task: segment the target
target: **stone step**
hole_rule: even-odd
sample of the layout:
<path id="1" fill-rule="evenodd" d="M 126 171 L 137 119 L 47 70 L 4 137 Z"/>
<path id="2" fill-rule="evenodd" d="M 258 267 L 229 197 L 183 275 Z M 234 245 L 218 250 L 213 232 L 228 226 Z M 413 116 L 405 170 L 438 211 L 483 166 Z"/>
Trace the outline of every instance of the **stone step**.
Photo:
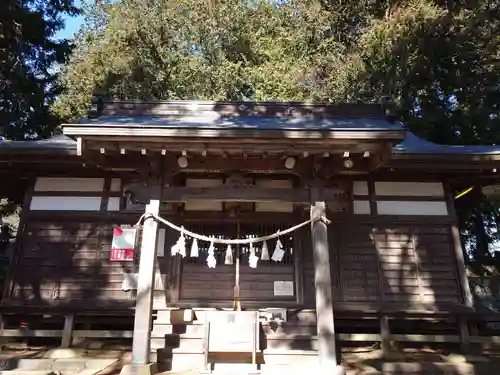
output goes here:
<path id="1" fill-rule="evenodd" d="M 163 308 L 157 304 L 153 307 L 156 311 L 156 320 L 158 323 L 171 324 L 178 323 L 176 324 L 188 323 L 194 321 L 202 323 L 206 321 L 209 314 L 218 310 L 210 308 L 202 309 L 198 308 L 190 309 L 183 309 Z M 316 325 L 316 315 L 315 310 L 307 309 L 296 312 L 288 311 L 286 320 L 291 323 Z M 260 316 L 265 320 L 271 320 L 270 313 L 272 316 L 272 310 L 265 309 L 260 311 Z"/>
<path id="2" fill-rule="evenodd" d="M 204 341 L 204 337 L 176 335 L 166 335 L 161 338 L 151 338 L 151 349 L 154 350 L 166 348 L 171 348 L 174 350 L 202 350 Z M 264 349 L 272 349 L 289 350 L 293 348 L 295 349 L 308 350 L 318 350 L 318 342 L 316 338 L 289 336 L 285 338 L 281 337 L 271 337 L 261 341 Z"/>
<path id="3" fill-rule="evenodd" d="M 281 349 L 267 349 L 261 352 L 258 352 L 258 356 L 265 359 L 270 358 L 275 358 L 273 359 L 282 358 L 289 360 L 295 358 L 317 357 L 318 353 L 317 351 L 309 350 Z M 174 349 L 157 349 L 155 353 L 151 352 L 157 362 L 161 362 L 165 360 L 169 360 L 173 357 L 180 357 L 184 355 L 189 356 L 195 356 L 199 355 L 203 356 L 203 350 L 191 349 L 181 349 L 178 348 Z M 227 354 L 236 358 L 241 356 L 246 357 L 250 355 L 250 353 L 231 353 Z M 221 353 L 210 353 L 216 357 L 221 356 L 223 357 L 228 355 Z M 282 363 L 286 364 L 287 362 Z"/>
<path id="4" fill-rule="evenodd" d="M 189 352 L 199 352 L 203 350 L 203 344 L 204 340 L 202 338 L 184 339 L 180 339 L 173 337 L 169 337 L 162 339 L 152 339 L 150 344 L 151 350 L 166 349 L 170 349 L 174 352 L 180 352 L 178 353 Z"/>
<path id="5" fill-rule="evenodd" d="M 263 352 L 265 354 L 260 356 L 261 369 L 271 369 L 276 367 L 283 368 L 290 366 L 305 365 L 309 364 L 312 365 L 317 363 L 317 353 L 312 351 L 305 351 L 291 350 L 287 351 L 273 350 Z M 173 355 L 167 355 L 161 351 L 154 357 L 157 361 L 160 371 L 176 371 L 199 370 L 204 368 L 204 355 L 201 353 L 173 353 Z M 222 363 L 227 360 L 234 355 L 225 356 L 223 355 L 218 358 L 214 368 L 223 371 L 230 363 Z M 247 365 L 244 363 L 232 363 L 239 365 Z M 233 374 L 240 374 L 240 372 L 233 372 Z M 248 366 L 254 366 L 249 363 Z"/>
<path id="6" fill-rule="evenodd" d="M 316 325 L 308 325 L 286 324 L 278 325 L 263 323 L 261 325 L 263 333 L 268 337 L 274 336 L 279 337 L 283 337 L 295 335 L 296 336 L 315 336 L 317 331 Z M 189 324 L 177 325 L 157 323 L 153 323 L 152 333 L 156 336 L 171 334 L 176 334 L 197 337 L 204 337 L 206 329 L 206 324 L 195 322 Z"/>
<path id="7" fill-rule="evenodd" d="M 170 310 L 158 310 L 156 316 L 154 323 L 159 324 L 183 324 L 190 323 L 196 320 L 200 322 L 200 318 L 196 315 L 195 310 L 191 309 L 172 309 Z M 206 314 L 200 310 L 200 317 L 205 318 Z"/>

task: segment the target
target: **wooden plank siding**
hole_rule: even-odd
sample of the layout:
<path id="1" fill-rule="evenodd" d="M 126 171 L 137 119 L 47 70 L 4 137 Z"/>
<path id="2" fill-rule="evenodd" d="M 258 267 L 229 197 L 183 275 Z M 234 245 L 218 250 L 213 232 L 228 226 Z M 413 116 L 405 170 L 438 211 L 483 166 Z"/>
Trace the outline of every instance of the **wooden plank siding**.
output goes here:
<path id="1" fill-rule="evenodd" d="M 135 291 L 122 291 L 122 284 L 125 273 L 137 273 L 140 255 L 138 251 L 133 262 L 109 262 L 113 228 L 118 224 L 73 218 L 73 221 L 52 219 L 29 222 L 22 236 L 18 257 L 12 274 L 13 284 L 9 298 L 11 302 L 20 301 L 36 305 L 48 303 L 57 305 L 57 302 L 70 301 L 75 304 L 85 304 L 90 300 L 107 302 L 114 301 L 129 302 L 133 305 L 135 298 Z M 157 270 L 161 273 L 167 273 L 169 257 L 158 258 Z"/>
<path id="2" fill-rule="evenodd" d="M 400 306 L 406 306 L 409 310 L 414 306 L 427 306 L 432 308 L 434 304 L 445 303 L 461 303 L 461 295 L 450 229 L 448 225 L 412 224 L 403 225 L 349 224 L 331 224 L 329 232 L 332 269 L 333 299 L 337 302 L 345 302 L 396 303 Z M 311 254 L 307 247 L 303 247 L 305 307 L 314 308 L 314 279 Z"/>
<path id="3" fill-rule="evenodd" d="M 408 224 L 404 225 L 349 224 L 333 223 L 329 226 L 333 294 L 334 302 L 397 302 L 407 304 L 430 304 L 443 302 L 460 303 L 461 298 L 450 230 L 447 225 Z M 21 241 L 18 260 L 12 271 L 13 285 L 10 296 L 11 301 L 24 301 L 34 304 L 72 300 L 75 304 L 90 299 L 97 300 L 134 302 L 135 291 L 122 291 L 123 274 L 138 272 L 138 252 L 134 262 L 108 262 L 114 223 L 85 221 L 76 217 L 72 220 L 48 219 L 28 222 Z M 170 246 L 176 239 L 176 233 L 168 230 L 165 245 L 165 257 L 158 258 L 157 273 L 169 275 L 164 291 L 155 291 L 157 299 L 175 302 L 177 293 L 178 302 L 195 303 L 199 306 L 208 305 L 210 301 L 232 301 L 235 267 L 223 264 L 224 250 L 220 250 L 217 268 L 211 270 L 201 258 L 195 262 L 189 258 L 177 261 L 178 271 L 170 263 Z M 247 262 L 242 258 L 240 299 L 262 308 L 277 305 L 297 305 L 297 297 L 275 297 L 273 291 L 273 281 L 295 281 L 296 277 L 293 261 L 283 264 L 265 264 L 271 262 L 261 261 L 256 269 L 249 268 Z M 306 227 L 295 233 L 295 241 L 301 248 L 301 269 L 303 281 L 303 307 L 314 308 L 314 277 L 311 248 L 310 229 Z M 271 256 L 275 243 L 269 242 L 269 251 Z"/>
<path id="4" fill-rule="evenodd" d="M 67 222 L 47 221 L 37 222 L 31 221 L 27 226 L 25 236 L 20 248 L 21 252 L 14 276 L 15 281 L 11 299 L 21 299 L 36 303 L 47 301 L 67 300 L 108 299 L 128 300 L 128 295 L 120 289 L 123 278 L 123 272 L 132 272 L 134 268 L 134 263 L 110 263 L 105 261 L 109 256 L 109 247 L 111 241 L 105 239 L 113 235 L 106 233 L 106 226 L 95 222 Z"/>

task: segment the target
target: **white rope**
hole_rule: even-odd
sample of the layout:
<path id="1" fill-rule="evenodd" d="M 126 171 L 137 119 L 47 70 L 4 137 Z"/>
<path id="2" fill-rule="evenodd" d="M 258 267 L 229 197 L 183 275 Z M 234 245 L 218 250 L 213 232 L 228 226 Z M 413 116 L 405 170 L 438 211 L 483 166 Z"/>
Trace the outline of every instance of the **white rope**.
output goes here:
<path id="1" fill-rule="evenodd" d="M 266 236 L 248 239 L 221 239 L 213 237 L 209 237 L 192 232 L 182 227 L 180 227 L 157 215 L 150 213 L 144 213 L 139 219 L 135 226 L 139 226 L 143 220 L 152 218 L 166 225 L 175 230 L 195 239 L 212 243 L 223 244 L 229 245 L 230 244 L 249 244 L 261 242 L 277 238 L 292 232 L 304 226 L 320 220 L 328 224 L 331 222 L 324 216 L 319 216 L 303 222 L 294 226 L 281 231 L 280 230 L 275 233 Z"/>

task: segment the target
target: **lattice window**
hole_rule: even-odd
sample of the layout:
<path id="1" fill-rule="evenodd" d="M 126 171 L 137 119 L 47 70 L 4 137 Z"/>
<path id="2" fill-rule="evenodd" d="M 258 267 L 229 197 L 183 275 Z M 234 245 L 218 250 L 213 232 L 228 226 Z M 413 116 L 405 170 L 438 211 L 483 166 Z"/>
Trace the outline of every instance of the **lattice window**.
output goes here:
<path id="1" fill-rule="evenodd" d="M 288 225 L 268 224 L 240 223 L 238 231 L 238 224 L 236 223 L 208 223 L 192 224 L 186 225 L 186 228 L 196 233 L 223 239 L 238 238 L 254 238 L 273 233 L 279 230 L 287 229 Z M 276 262 L 272 260 L 259 260 L 259 264 L 276 265 L 289 265 L 293 264 L 294 255 L 293 252 L 293 234 L 280 237 L 285 254 L 281 262 Z M 195 258 L 190 257 L 190 252 L 192 240 L 187 239 L 188 256 L 184 259 L 184 263 L 205 265 L 208 254 L 209 242 L 198 241 L 199 253 L 199 257 Z M 242 266 L 248 265 L 248 258 L 250 254 L 250 249 L 249 245 L 232 245 L 234 260 L 238 255 Z M 218 266 L 223 266 L 225 257 L 227 245 L 215 244 L 215 255 Z M 267 242 L 270 257 L 272 256 L 276 243 L 276 238 Z M 257 256 L 261 258 L 262 243 L 259 243 L 254 246 Z"/>

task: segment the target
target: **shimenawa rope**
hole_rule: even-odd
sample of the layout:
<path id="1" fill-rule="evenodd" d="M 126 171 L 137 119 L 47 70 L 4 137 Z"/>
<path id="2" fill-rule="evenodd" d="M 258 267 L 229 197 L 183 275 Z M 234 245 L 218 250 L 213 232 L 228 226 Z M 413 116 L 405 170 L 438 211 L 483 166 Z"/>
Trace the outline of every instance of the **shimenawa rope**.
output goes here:
<path id="1" fill-rule="evenodd" d="M 140 226 L 142 221 L 147 219 L 152 218 L 187 236 L 194 238 L 198 240 L 213 243 L 230 245 L 243 244 L 250 244 L 262 242 L 283 236 L 296 230 L 304 226 L 320 220 L 327 224 L 331 222 L 324 216 L 317 216 L 294 226 L 281 231 L 280 230 L 275 233 L 265 236 L 248 239 L 222 239 L 213 237 L 209 237 L 195 233 L 185 229 L 184 227 L 180 227 L 157 215 L 150 213 L 143 213 L 135 225 L 136 227 Z"/>

